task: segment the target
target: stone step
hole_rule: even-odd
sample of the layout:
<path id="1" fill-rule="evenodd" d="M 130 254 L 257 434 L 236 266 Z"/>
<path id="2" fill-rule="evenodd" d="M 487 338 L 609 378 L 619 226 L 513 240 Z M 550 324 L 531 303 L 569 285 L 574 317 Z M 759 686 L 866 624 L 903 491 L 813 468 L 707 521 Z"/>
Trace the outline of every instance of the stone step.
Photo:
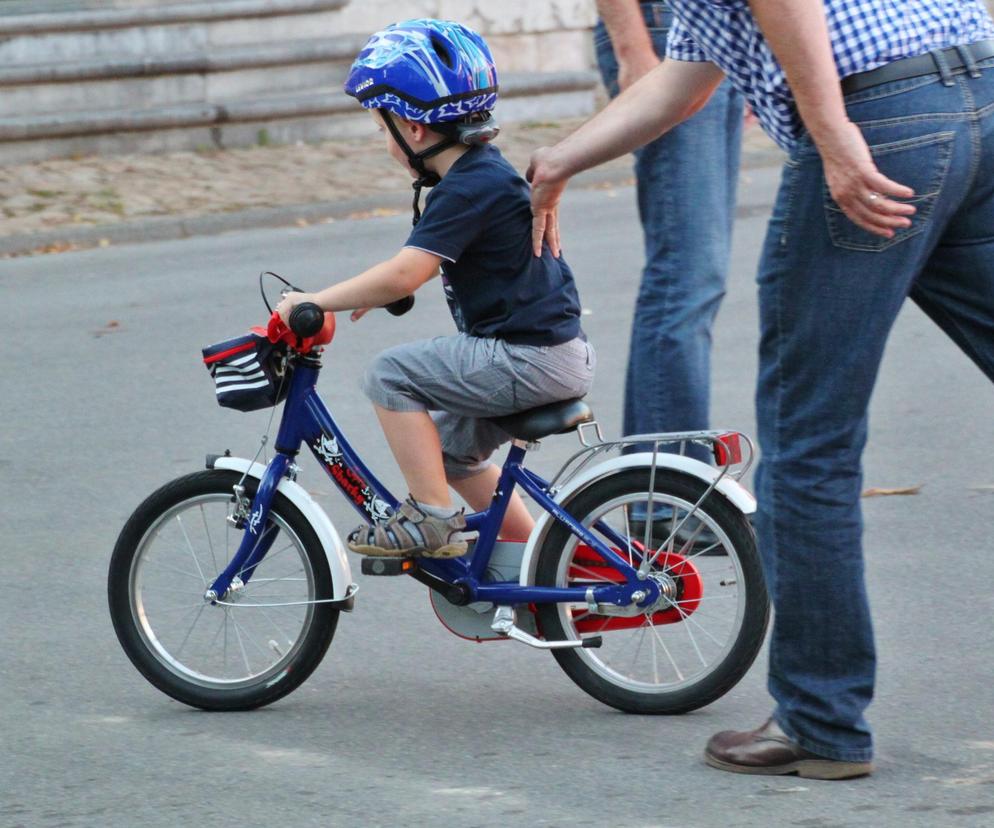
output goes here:
<path id="1" fill-rule="evenodd" d="M 0 67 L 0 116 L 15 115 L 28 116 L 48 112 L 76 112 L 93 108 L 92 101 L 100 101 L 102 109 L 145 108 L 192 102 L 209 103 L 253 95 L 273 94 L 278 91 L 317 87 L 338 88 L 343 83 L 352 60 L 365 41 L 365 36 L 358 34 L 275 43 L 263 43 L 216 48 L 209 51 L 147 56 L 143 58 L 119 57 Z"/>
<path id="2" fill-rule="evenodd" d="M 350 0 L 221 0 L 214 2 L 174 2 L 149 5 L 75 10 L 59 12 L 0 15 L 0 67 L 91 60 L 95 55 L 113 56 L 117 59 L 188 54 L 226 46 L 250 44 L 262 41 L 275 42 L 307 39 L 322 31 L 337 32 L 337 17 Z"/>
<path id="3" fill-rule="evenodd" d="M 316 140 L 370 133 L 370 121 L 341 90 L 348 68 L 378 19 L 389 10 L 423 13 L 422 0 L 371 3 L 363 0 L 168 0 L 0 0 L 0 156 L 11 163 L 80 154 L 163 151 Z M 552 18 L 498 27 L 493 38 L 501 70 L 502 103 L 497 112 L 506 120 L 555 118 L 587 114 L 593 109 L 596 78 L 589 71 L 572 71 L 588 65 L 584 30 L 557 31 L 562 22 Z"/>
<path id="4" fill-rule="evenodd" d="M 183 149 L 218 148 L 372 135 L 372 120 L 342 90 L 324 88 L 296 92 L 228 99 L 223 101 L 182 103 L 147 108 L 107 109 L 0 117 L 0 153 L 8 163 L 84 154 L 115 154 L 129 152 L 157 152 Z M 598 77 L 591 71 L 503 75 L 501 82 L 501 100 L 496 113 L 503 121 L 548 120 L 585 115 L 593 109 Z"/>

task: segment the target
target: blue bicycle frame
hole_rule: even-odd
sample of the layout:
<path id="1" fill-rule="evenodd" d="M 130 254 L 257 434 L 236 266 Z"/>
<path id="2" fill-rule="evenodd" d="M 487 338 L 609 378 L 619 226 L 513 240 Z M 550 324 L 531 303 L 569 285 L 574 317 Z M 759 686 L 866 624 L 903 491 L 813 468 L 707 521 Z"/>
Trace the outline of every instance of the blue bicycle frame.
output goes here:
<path id="1" fill-rule="evenodd" d="M 466 516 L 467 530 L 478 532 L 478 538 L 470 555 L 448 559 L 418 558 L 418 568 L 438 580 L 467 590 L 470 601 L 488 601 L 501 606 L 561 602 L 580 602 L 626 606 L 632 603 L 633 592 L 642 592 L 637 606 L 651 606 L 659 597 L 659 588 L 653 579 L 639 579 L 636 562 L 634 566 L 575 519 L 549 496 L 547 481 L 521 466 L 527 450 L 515 441 L 505 461 L 492 502 L 486 510 Z M 273 543 L 279 530 L 274 526 L 259 533 L 267 524 L 271 504 L 280 480 L 286 476 L 302 444 L 306 443 L 332 480 L 362 516 L 369 522 L 383 522 L 399 506 L 398 501 L 363 464 L 343 435 L 314 388 L 321 366 L 316 356 L 297 356 L 276 440 L 274 456 L 260 482 L 245 523 L 243 539 L 228 566 L 209 587 L 217 596 L 224 596 L 236 576 L 246 583 Z M 625 583 L 587 587 L 551 587 L 525 586 L 513 581 L 486 581 L 487 568 L 514 486 L 521 486 L 538 504 L 625 577 Z M 619 547 L 630 547 L 632 543 L 601 522 L 594 524 L 600 534 Z"/>

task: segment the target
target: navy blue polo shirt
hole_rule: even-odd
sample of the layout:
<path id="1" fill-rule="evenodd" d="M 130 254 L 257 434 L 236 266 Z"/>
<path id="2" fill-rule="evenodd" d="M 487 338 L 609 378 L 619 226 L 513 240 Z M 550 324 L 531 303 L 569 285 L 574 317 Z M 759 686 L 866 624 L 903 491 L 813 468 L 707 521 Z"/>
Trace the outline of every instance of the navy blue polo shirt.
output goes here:
<path id="1" fill-rule="evenodd" d="M 502 339 L 515 344 L 554 345 L 569 341 L 580 334 L 580 304 L 573 276 L 564 259 L 555 259 L 545 245 L 542 257 L 533 256 L 531 238 L 532 219 L 529 186 L 492 144 L 474 146 L 456 160 L 439 184 L 429 191 L 420 221 L 404 244 L 442 257 L 442 278 L 458 330 L 473 336 Z"/>

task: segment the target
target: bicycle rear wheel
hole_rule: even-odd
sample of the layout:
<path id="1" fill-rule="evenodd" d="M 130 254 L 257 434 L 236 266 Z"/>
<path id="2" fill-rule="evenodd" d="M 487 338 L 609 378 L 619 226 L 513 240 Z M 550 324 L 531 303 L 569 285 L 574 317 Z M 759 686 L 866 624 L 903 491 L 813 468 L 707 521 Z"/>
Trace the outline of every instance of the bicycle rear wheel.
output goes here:
<path id="1" fill-rule="evenodd" d="M 276 535 L 269 551 L 252 573 L 241 572 L 226 595 L 214 603 L 204 598 L 208 587 L 229 562 L 244 534 L 229 521 L 237 509 L 232 487 L 242 479 L 236 471 L 216 470 L 187 475 L 162 486 L 139 506 L 123 528 L 111 558 L 108 586 L 110 612 L 120 644 L 136 667 L 156 688 L 184 703 L 207 710 L 245 710 L 269 704 L 297 688 L 318 666 L 334 635 L 339 611 L 322 601 L 333 596 L 331 573 L 319 540 L 303 515 L 281 493 L 275 495 L 266 529 L 259 537 Z M 245 497 L 254 497 L 256 481 L 245 479 Z"/>
<path id="2" fill-rule="evenodd" d="M 552 652 L 566 673 L 585 691 L 606 704 L 628 713 L 679 714 L 707 705 L 731 689 L 748 670 L 762 645 L 768 618 L 768 600 L 751 527 L 740 511 L 716 491 L 704 496 L 708 485 L 693 476 L 659 468 L 654 477 L 652 501 L 655 514 L 667 514 L 672 537 L 648 554 L 658 553 L 649 577 L 666 587 L 672 598 L 631 617 L 593 613 L 585 603 L 542 604 L 537 607 L 542 630 L 547 640 L 572 640 L 598 634 L 604 639 L 601 648 L 557 649 Z M 642 559 L 645 535 L 632 531 L 632 514 L 644 510 L 652 477 L 649 468 L 619 470 L 580 489 L 563 504 L 570 513 L 636 567 Z M 623 576 L 558 522 L 551 528 L 538 554 L 536 584 L 557 587 L 623 583 Z M 603 533 L 606 526 L 627 542 L 620 548 Z"/>

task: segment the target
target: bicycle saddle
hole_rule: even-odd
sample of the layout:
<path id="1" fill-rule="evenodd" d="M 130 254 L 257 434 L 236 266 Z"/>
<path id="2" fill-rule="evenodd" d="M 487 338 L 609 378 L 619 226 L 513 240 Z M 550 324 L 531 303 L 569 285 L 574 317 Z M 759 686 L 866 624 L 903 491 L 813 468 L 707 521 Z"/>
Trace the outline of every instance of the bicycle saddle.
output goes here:
<path id="1" fill-rule="evenodd" d="M 487 419 L 510 434 L 517 439 L 532 441 L 554 434 L 568 433 L 575 430 L 579 425 L 594 421 L 593 411 L 582 399 L 576 398 L 553 403 L 509 415 Z"/>

